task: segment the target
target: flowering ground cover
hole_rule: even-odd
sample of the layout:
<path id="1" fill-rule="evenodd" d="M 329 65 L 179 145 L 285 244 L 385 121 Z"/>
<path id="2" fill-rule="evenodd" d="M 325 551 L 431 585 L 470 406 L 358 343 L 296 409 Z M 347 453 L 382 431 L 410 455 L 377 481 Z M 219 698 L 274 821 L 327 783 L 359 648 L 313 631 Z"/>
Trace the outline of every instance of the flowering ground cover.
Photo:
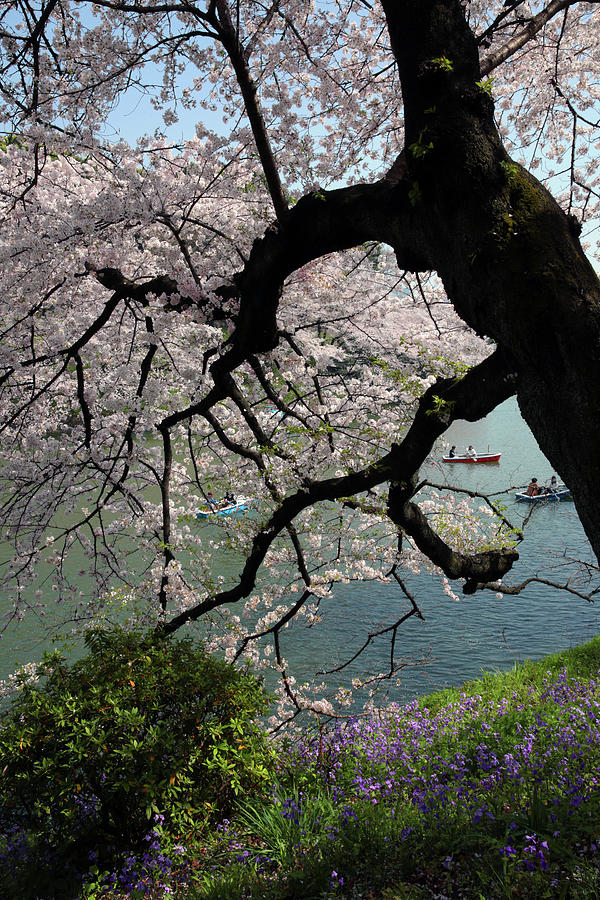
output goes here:
<path id="1" fill-rule="evenodd" d="M 371 718 L 349 720 L 329 730 L 322 728 L 282 745 L 268 795 L 243 795 L 230 817 L 198 835 L 172 833 L 157 815 L 141 853 L 126 852 L 110 873 L 100 870 L 93 856 L 77 896 L 88 898 L 172 898 L 196 900 L 372 898 L 503 898 L 507 897 L 600 898 L 599 758 L 600 754 L 600 638 L 586 645 L 467 685 L 463 689 L 441 692 L 404 707 L 392 707 Z M 27 857 L 25 837 L 5 834 L 5 853 Z"/>
<path id="2" fill-rule="evenodd" d="M 595 642 L 534 664 L 529 662 L 503 675 L 490 675 L 462 689 L 443 692 L 367 720 L 360 718 L 290 746 L 269 806 L 247 803 L 234 823 L 226 823 L 220 838 L 224 856 L 249 872 L 244 894 L 232 884 L 231 894 L 220 870 L 191 896 L 205 899 L 222 896 L 347 898 L 496 897 L 600 897 L 597 857 L 600 853 L 599 796 L 598 792 L 600 741 L 600 642 Z"/>

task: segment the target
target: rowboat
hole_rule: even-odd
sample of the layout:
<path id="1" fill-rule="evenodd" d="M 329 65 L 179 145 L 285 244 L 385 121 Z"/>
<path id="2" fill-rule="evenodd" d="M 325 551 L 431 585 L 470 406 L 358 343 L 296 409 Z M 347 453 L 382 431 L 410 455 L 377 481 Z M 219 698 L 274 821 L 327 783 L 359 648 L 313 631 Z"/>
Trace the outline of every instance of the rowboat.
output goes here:
<path id="1" fill-rule="evenodd" d="M 517 501 L 530 503 L 549 502 L 554 502 L 568 500 L 572 499 L 570 490 L 563 486 L 555 490 L 550 490 L 534 495 L 529 495 L 524 491 L 515 493 L 515 498 Z"/>
<path id="2" fill-rule="evenodd" d="M 447 456 L 442 457 L 442 462 L 447 463 L 483 463 L 498 462 L 501 456 L 501 452 L 494 452 L 480 453 L 473 457 L 473 456 L 458 455 L 453 457 Z"/>
<path id="3" fill-rule="evenodd" d="M 247 511 L 252 504 L 252 498 L 239 497 L 235 502 L 222 505 L 206 506 L 198 510 L 196 514 L 197 518 L 202 519 L 216 517 L 223 517 L 235 515 Z"/>

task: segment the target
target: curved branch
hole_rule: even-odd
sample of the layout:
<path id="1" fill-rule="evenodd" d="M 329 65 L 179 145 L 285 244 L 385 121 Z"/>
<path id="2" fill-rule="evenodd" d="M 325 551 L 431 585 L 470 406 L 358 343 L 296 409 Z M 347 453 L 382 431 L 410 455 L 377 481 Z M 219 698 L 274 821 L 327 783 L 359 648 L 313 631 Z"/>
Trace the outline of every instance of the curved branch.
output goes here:
<path id="1" fill-rule="evenodd" d="M 341 189 L 305 195 L 290 212 L 284 223 L 276 224 L 268 228 L 263 237 L 254 242 L 247 265 L 234 277 L 241 301 L 236 330 L 232 338 L 232 346 L 244 356 L 273 349 L 277 344 L 279 335 L 275 316 L 284 281 L 293 272 L 314 259 L 373 240 L 387 243 L 395 249 L 400 267 L 410 271 L 427 270 L 433 268 L 433 258 L 427 254 L 427 245 L 422 239 L 422 231 L 410 200 L 410 181 L 403 179 L 394 182 L 384 179 L 374 184 L 361 184 Z"/>
<path id="2" fill-rule="evenodd" d="M 481 583 L 502 578 L 510 569 L 519 556 L 517 551 L 512 549 L 490 550 L 475 554 L 468 555 L 452 549 L 430 526 L 428 520 L 416 504 L 407 500 L 412 491 L 394 484 L 390 490 L 388 510 L 390 518 L 412 537 L 419 549 L 451 579 L 466 578 L 463 590 L 465 594 L 474 593 Z"/>
<path id="3" fill-rule="evenodd" d="M 597 449 L 600 414 L 600 283 L 579 242 L 575 226 L 544 187 L 529 173 L 507 156 L 495 124 L 493 102 L 479 83 L 481 75 L 477 45 L 458 0 L 382 0 L 403 89 L 409 177 L 417 181 L 420 191 L 414 202 L 423 242 L 458 314 L 480 335 L 492 337 L 512 361 L 520 409 L 546 457 L 571 487 L 581 521 L 596 553 L 600 553 L 596 491 L 600 473 Z M 540 321 L 552 321 L 543 341 L 539 339 Z M 577 455 L 566 435 L 578 435 Z M 545 12 L 558 11 L 560 4 L 550 3 Z"/>

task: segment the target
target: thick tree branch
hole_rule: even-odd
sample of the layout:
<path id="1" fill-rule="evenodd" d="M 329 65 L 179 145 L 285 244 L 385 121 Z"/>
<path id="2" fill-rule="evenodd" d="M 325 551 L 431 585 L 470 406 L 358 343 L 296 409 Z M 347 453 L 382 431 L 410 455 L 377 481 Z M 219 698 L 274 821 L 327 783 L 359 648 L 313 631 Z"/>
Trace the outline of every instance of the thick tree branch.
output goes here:
<path id="1" fill-rule="evenodd" d="M 394 183 L 384 180 L 371 185 L 364 184 L 338 190 L 315 193 L 304 196 L 290 212 L 284 223 L 275 225 L 267 230 L 262 238 L 255 241 L 247 265 L 235 278 L 241 300 L 237 326 L 231 343 L 242 356 L 273 349 L 278 343 L 276 312 L 284 281 L 293 272 L 312 260 L 372 240 L 386 242 L 396 250 L 400 267 L 411 271 L 432 269 L 432 259 L 426 256 L 426 246 L 420 239 L 420 229 L 409 198 L 410 185 L 405 179 Z"/>

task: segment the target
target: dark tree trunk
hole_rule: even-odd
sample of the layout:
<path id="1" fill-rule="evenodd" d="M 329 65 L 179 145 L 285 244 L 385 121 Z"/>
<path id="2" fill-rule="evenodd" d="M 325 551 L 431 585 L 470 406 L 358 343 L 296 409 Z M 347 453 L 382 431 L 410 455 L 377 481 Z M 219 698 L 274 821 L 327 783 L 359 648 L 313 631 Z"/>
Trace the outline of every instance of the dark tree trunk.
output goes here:
<path id="1" fill-rule="evenodd" d="M 458 0 L 382 0 L 402 81 L 407 145 L 387 178 L 377 183 L 305 196 L 291 211 L 285 222 L 268 231 L 255 245 L 248 264 L 237 280 L 242 303 L 231 359 L 221 361 L 225 369 L 252 352 L 270 349 L 277 343 L 276 310 L 284 278 L 308 260 L 370 239 L 385 241 L 395 249 L 401 268 L 437 271 L 456 310 L 473 329 L 496 340 L 516 377 L 516 392 L 521 410 L 549 461 L 571 487 L 585 530 L 598 557 L 600 553 L 600 515 L 596 498 L 600 461 L 597 449 L 600 421 L 600 284 L 578 241 L 576 223 L 564 213 L 543 186 L 506 154 L 494 124 L 492 97 L 480 81 L 477 48 Z"/>
<path id="2" fill-rule="evenodd" d="M 395 249 L 400 267 L 413 271 L 434 269 L 442 278 L 447 294 L 460 316 L 479 333 L 496 340 L 505 362 L 504 380 L 512 374 L 519 405 L 543 452 L 571 488 L 581 519 L 596 555 L 600 556 L 600 515 L 596 498 L 600 461 L 597 447 L 600 424 L 600 284 L 577 239 L 577 223 L 567 216 L 539 182 L 506 154 L 495 126 L 492 98 L 480 77 L 477 46 L 458 0 L 382 0 L 400 73 L 405 110 L 406 146 L 386 178 L 376 183 L 304 196 L 285 218 L 256 241 L 246 268 L 236 277 L 241 312 L 230 352 L 214 367 L 214 374 L 231 369 L 251 353 L 273 348 L 278 340 L 276 313 L 283 282 L 288 275 L 309 260 L 369 240 L 385 241 Z"/>
<path id="3" fill-rule="evenodd" d="M 492 101 L 480 80 L 476 45 L 458 0 L 382 0 L 400 73 L 405 107 L 407 169 L 418 232 L 456 310 L 478 333 L 492 337 L 515 366 L 518 403 L 543 452 L 572 489 L 578 511 L 596 555 L 600 556 L 600 516 L 596 493 L 600 477 L 600 284 L 578 241 L 576 223 L 566 216 L 539 182 L 507 157 L 494 124 Z"/>

